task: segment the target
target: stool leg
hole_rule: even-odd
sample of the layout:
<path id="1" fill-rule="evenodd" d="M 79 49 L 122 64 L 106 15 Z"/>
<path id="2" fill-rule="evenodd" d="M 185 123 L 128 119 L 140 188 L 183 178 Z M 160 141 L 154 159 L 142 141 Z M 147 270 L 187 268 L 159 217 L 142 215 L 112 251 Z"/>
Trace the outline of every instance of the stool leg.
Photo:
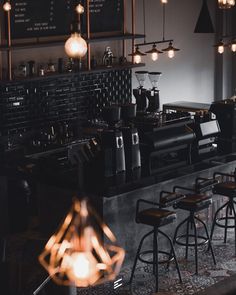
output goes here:
<path id="1" fill-rule="evenodd" d="M 145 239 L 147 237 L 153 233 L 153 229 L 152 231 L 143 236 L 143 237 L 140 242 L 138 248 L 135 258 L 134 264 L 131 272 L 131 276 L 129 282 L 129 284 L 131 284 L 133 279 L 134 274 L 136 267 L 140 252 L 140 251 L 142 247 L 143 242 Z"/>
<path id="2" fill-rule="evenodd" d="M 192 215 L 191 222 L 193 226 L 194 232 L 194 239 L 195 255 L 195 261 L 196 273 L 198 276 L 198 252 L 197 237 L 197 228 L 195 223 L 194 216 Z M 192 214 L 194 213 L 190 213 Z"/>
<path id="3" fill-rule="evenodd" d="M 213 221 L 212 226 L 210 237 L 210 239 L 211 241 L 213 236 L 215 225 L 216 225 L 216 221 L 218 213 L 225 207 L 227 206 L 229 202 L 225 203 L 224 205 L 217 209 L 217 211 L 215 213 Z M 209 248 L 208 249 L 209 251 Z"/>
<path id="4" fill-rule="evenodd" d="M 236 254 L 236 213 L 233 202 L 232 203 L 232 209 L 234 217 L 234 226 L 235 240 L 234 238 L 235 242 L 235 256 Z"/>
<path id="5" fill-rule="evenodd" d="M 224 243 L 226 243 L 227 239 L 227 234 L 228 220 L 229 210 L 230 206 L 227 206 L 226 211 L 225 222 L 225 226 L 224 239 Z"/>
<path id="6" fill-rule="evenodd" d="M 154 229 L 154 248 L 153 250 L 155 254 L 154 257 L 155 257 L 153 263 L 154 263 L 155 271 L 155 277 L 156 283 L 155 292 L 158 292 L 159 288 L 159 280 L 158 275 L 159 277 L 158 267 L 159 269 L 158 260 L 158 242 L 157 244 L 158 230 L 156 226 Z"/>
<path id="7" fill-rule="evenodd" d="M 216 261 L 214 252 L 210 238 L 206 224 L 200 219 L 199 218 L 195 216 L 196 221 L 197 220 L 202 224 L 203 224 L 206 234 L 206 235 L 208 239 L 208 246 L 211 252 L 214 264 L 216 265 Z"/>
<path id="8" fill-rule="evenodd" d="M 188 219 L 187 224 L 186 239 L 186 243 L 185 254 L 185 258 L 187 261 L 188 257 L 188 250 L 189 236 L 189 226 L 190 222 Z"/>
<path id="9" fill-rule="evenodd" d="M 175 261 L 176 267 L 178 274 L 180 283 L 182 283 L 182 279 L 181 274 L 179 267 L 178 261 L 176 257 L 176 253 L 175 252 L 173 243 L 170 237 L 166 234 L 160 230 L 157 231 L 167 238 L 169 242 L 171 247 L 171 251 L 170 254 L 171 252 L 173 256 Z"/>
<path id="10" fill-rule="evenodd" d="M 173 240 L 173 244 L 175 244 L 177 235 L 178 233 L 179 228 L 186 222 L 188 221 L 188 218 L 185 219 L 177 226 L 175 231 Z"/>

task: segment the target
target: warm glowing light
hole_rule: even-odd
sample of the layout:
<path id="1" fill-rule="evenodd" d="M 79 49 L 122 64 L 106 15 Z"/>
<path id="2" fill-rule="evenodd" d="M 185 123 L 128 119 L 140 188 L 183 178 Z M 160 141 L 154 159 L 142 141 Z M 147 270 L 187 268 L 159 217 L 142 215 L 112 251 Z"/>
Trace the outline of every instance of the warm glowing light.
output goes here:
<path id="1" fill-rule="evenodd" d="M 87 52 L 87 45 L 86 41 L 82 38 L 80 34 L 76 33 L 72 33 L 70 38 L 66 41 L 65 46 L 65 51 L 68 56 L 72 58 L 80 58 L 84 56 Z"/>
<path id="2" fill-rule="evenodd" d="M 217 50 L 218 50 L 219 55 L 220 54 L 223 54 L 224 52 L 224 45 L 219 45 Z"/>
<path id="3" fill-rule="evenodd" d="M 39 257 L 39 261 L 45 268 L 56 283 L 66 285 L 74 285 L 78 287 L 86 287 L 105 282 L 109 280 L 114 280 L 116 276 L 119 272 L 124 258 L 125 253 L 123 249 L 114 245 L 116 240 L 109 228 L 103 223 L 94 211 L 88 206 L 86 201 L 75 201 L 70 211 L 66 217 L 60 228 L 48 241 L 43 252 Z M 104 244 L 101 240 L 100 236 L 102 233 L 109 244 Z"/>
<path id="4" fill-rule="evenodd" d="M 158 53 L 157 52 L 153 52 L 151 55 L 151 58 L 153 61 L 157 61 L 158 59 Z"/>
<path id="5" fill-rule="evenodd" d="M 169 59 L 174 58 L 175 54 L 174 50 L 170 49 L 168 52 L 168 57 L 171 58 Z"/>
<path id="6" fill-rule="evenodd" d="M 163 4 L 167 4 L 168 2 L 168 0 L 161 0 L 162 5 Z"/>
<path id="7" fill-rule="evenodd" d="M 235 5 L 235 0 L 218 0 L 218 7 L 221 9 L 229 9 L 233 6 Z"/>
<path id="8" fill-rule="evenodd" d="M 11 4 L 9 2 L 5 2 L 3 6 L 4 11 L 8 12 L 9 11 L 11 10 Z"/>
<path id="9" fill-rule="evenodd" d="M 232 43 L 231 46 L 231 50 L 232 52 L 236 52 L 236 41 Z"/>
<path id="10" fill-rule="evenodd" d="M 79 14 L 83 14 L 84 12 L 84 7 L 80 4 L 79 3 L 76 7 L 76 12 Z"/>
<path id="11" fill-rule="evenodd" d="M 134 63 L 137 64 L 141 63 L 142 60 L 141 55 L 137 54 L 134 56 Z"/>

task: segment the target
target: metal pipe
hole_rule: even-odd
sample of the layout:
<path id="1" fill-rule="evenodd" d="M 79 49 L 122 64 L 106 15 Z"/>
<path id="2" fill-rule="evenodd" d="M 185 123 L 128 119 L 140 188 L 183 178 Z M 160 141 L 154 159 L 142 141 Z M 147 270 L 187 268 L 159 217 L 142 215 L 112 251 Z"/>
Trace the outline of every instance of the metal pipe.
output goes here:
<path id="1" fill-rule="evenodd" d="M 127 25 L 126 20 L 127 22 L 126 15 L 126 8 L 127 8 L 126 4 L 126 0 L 123 0 L 123 32 L 124 36 L 126 33 Z M 126 57 L 126 40 L 123 40 L 123 57 Z"/>
<path id="2" fill-rule="evenodd" d="M 7 43 L 8 45 L 7 57 L 8 65 L 8 78 L 11 82 L 12 78 L 12 57 L 11 44 L 12 46 L 11 37 L 11 26 L 10 15 L 10 11 L 11 10 L 7 11 L 7 19 L 8 35 Z M 10 4 L 10 1 L 9 2 Z"/>
<path id="3" fill-rule="evenodd" d="M 137 17 L 135 17 L 136 1 L 134 0 L 132 0 L 132 35 L 135 35 L 136 31 L 135 22 L 135 18 Z M 133 36 L 132 41 L 132 52 L 136 51 L 135 50 L 135 39 Z M 132 63 L 134 63 L 134 56 L 132 56 Z"/>
<path id="4" fill-rule="evenodd" d="M 168 40 L 152 41 L 154 42 L 140 43 L 136 44 L 136 46 L 140 46 L 138 47 L 143 46 L 155 44 L 159 44 L 164 43 L 173 42 L 173 39 L 166 39 Z"/>
<path id="5" fill-rule="evenodd" d="M 86 16 L 87 20 L 87 38 L 88 42 L 87 47 L 88 45 L 87 58 L 87 66 L 88 70 L 91 70 L 91 46 L 89 42 L 90 38 L 90 5 L 89 1 L 91 0 L 87 0 L 86 3 L 86 7 L 87 5 L 86 9 L 87 17 Z"/>

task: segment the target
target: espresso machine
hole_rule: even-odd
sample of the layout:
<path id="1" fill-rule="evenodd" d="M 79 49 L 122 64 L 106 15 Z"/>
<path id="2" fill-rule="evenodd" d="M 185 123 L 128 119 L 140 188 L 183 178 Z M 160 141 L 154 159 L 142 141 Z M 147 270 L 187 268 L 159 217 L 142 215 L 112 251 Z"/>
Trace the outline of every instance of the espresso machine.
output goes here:
<path id="1" fill-rule="evenodd" d="M 139 86 L 138 88 L 133 90 L 133 94 L 135 97 L 136 98 L 137 112 L 145 112 L 148 106 L 147 91 L 144 87 L 145 82 L 148 76 L 148 72 L 146 71 L 137 71 L 136 70 L 135 75 L 139 84 Z"/>
<path id="2" fill-rule="evenodd" d="M 158 84 L 160 77 L 163 74 L 160 72 L 149 72 L 148 75 L 150 81 L 152 85 L 152 89 L 151 89 L 145 92 L 148 98 L 148 106 L 147 111 L 151 112 L 155 112 L 159 111 L 160 103 L 160 99 L 159 95 Z"/>

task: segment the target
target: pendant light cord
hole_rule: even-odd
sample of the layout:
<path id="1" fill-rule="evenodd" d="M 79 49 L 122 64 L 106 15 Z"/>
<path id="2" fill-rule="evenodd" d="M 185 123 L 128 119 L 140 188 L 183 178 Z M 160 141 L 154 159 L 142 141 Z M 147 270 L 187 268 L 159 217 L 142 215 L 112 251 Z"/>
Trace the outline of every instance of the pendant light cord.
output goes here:
<path id="1" fill-rule="evenodd" d="M 165 39 L 165 27 L 166 19 L 165 6 L 167 5 L 163 4 L 163 23 L 162 30 L 163 28 L 162 32 L 163 42 Z"/>
<path id="2" fill-rule="evenodd" d="M 146 13 L 145 0 L 143 0 L 143 24 L 144 38 L 144 43 L 146 43 Z"/>

